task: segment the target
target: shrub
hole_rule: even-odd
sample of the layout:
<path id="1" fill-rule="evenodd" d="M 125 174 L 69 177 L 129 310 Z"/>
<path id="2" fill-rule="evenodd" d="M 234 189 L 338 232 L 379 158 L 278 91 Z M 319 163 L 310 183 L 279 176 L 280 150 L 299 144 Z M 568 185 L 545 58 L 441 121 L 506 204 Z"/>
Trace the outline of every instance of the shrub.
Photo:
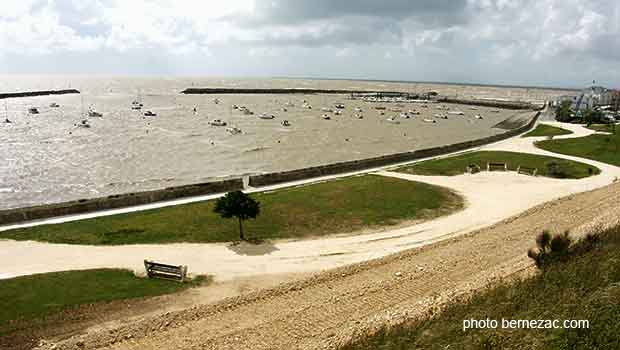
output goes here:
<path id="1" fill-rule="evenodd" d="M 529 249 L 527 253 L 528 257 L 534 260 L 538 268 L 544 268 L 549 263 L 556 260 L 566 258 L 570 253 L 570 249 L 572 241 L 567 230 L 562 234 L 553 235 L 547 230 L 543 230 L 535 239 L 537 247 Z"/>

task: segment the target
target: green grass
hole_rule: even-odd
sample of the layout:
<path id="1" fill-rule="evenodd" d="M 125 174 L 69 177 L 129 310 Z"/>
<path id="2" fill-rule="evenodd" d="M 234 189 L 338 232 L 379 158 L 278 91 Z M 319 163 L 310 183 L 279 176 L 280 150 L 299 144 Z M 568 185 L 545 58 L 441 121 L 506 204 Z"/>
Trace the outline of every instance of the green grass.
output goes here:
<path id="1" fill-rule="evenodd" d="M 598 134 L 590 135 L 585 137 L 556 140 L 547 140 L 536 142 L 536 146 L 542 149 L 557 153 L 580 157 L 598 161 L 613 165 L 620 166 L 620 131 L 613 135 L 608 135 Z"/>
<path id="2" fill-rule="evenodd" d="M 541 273 L 531 278 L 499 285 L 478 293 L 468 300 L 460 300 L 449 305 L 441 312 L 433 317 L 427 318 L 380 331 L 351 345 L 345 346 L 342 350 L 378 349 L 385 350 L 416 349 L 529 349 L 535 350 L 552 349 L 620 349 L 620 263 L 620 230 L 616 229 L 603 235 L 598 247 L 589 251 L 582 251 L 565 262 L 556 262 Z M 541 319 L 576 320 L 589 320 L 589 329 L 519 329 L 515 330 L 501 329 L 475 329 L 463 330 L 463 320 L 478 320 L 487 318 L 501 322 L 502 318 L 513 320 L 537 320 Z"/>
<path id="3" fill-rule="evenodd" d="M 531 137 L 550 136 L 554 136 L 572 134 L 572 131 L 567 130 L 562 128 L 552 126 L 544 124 L 538 124 L 535 129 L 522 136 L 523 137 Z"/>
<path id="4" fill-rule="evenodd" d="M 0 333 L 11 329 L 7 322 L 13 320 L 37 320 L 49 314 L 84 304 L 153 296 L 173 293 L 196 285 L 205 282 L 206 277 L 200 277 L 189 283 L 180 283 L 166 280 L 141 278 L 135 277 L 131 271 L 114 269 L 96 269 L 88 270 L 57 272 L 33 275 L 0 280 Z"/>
<path id="5" fill-rule="evenodd" d="M 431 218 L 462 208 L 462 199 L 449 190 L 430 185 L 382 176 L 368 175 L 341 179 L 300 187 L 253 195 L 261 204 L 261 213 L 256 220 L 249 220 L 243 223 L 247 238 L 263 239 L 297 238 L 355 231 L 365 227 L 395 225 L 405 220 Z M 213 212 L 214 200 L 198 203 L 53 225 L 48 225 L 1 232 L 0 237 L 18 240 L 34 240 L 61 243 L 101 245 L 184 242 L 222 242 L 238 240 L 238 227 L 236 219 L 223 219 Z"/>
<path id="6" fill-rule="evenodd" d="M 589 126 L 586 126 L 586 128 L 597 131 L 611 133 L 613 129 L 612 130 L 613 125 L 611 124 L 593 124 Z M 620 129 L 620 126 L 616 125 L 617 126 L 615 127 Z"/>
<path id="7" fill-rule="evenodd" d="M 529 154 L 512 152 L 496 151 L 478 151 L 440 159 L 429 160 L 400 168 L 396 171 L 407 173 L 423 175 L 436 175 L 451 176 L 465 173 L 468 165 L 473 164 L 479 165 L 485 171 L 487 163 L 507 163 L 509 170 L 515 170 L 519 166 L 534 168 L 538 168 L 538 175 L 561 178 L 570 178 L 577 179 L 600 173 L 599 168 L 582 163 L 551 157 Z M 549 172 L 547 166 L 548 162 L 554 162 L 558 163 L 561 171 L 554 174 Z"/>

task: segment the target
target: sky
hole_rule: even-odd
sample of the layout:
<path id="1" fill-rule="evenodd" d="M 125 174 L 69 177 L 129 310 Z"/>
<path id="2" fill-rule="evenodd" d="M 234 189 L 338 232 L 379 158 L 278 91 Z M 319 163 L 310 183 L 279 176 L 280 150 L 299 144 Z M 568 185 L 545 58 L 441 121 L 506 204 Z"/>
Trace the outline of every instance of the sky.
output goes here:
<path id="1" fill-rule="evenodd" d="M 593 83 L 620 88 L 620 0 L 276 0 L 1 0 L 0 25 L 0 74 L 82 74 L 164 76 L 298 77 L 457 82 L 568 87 L 583 87 Z"/>

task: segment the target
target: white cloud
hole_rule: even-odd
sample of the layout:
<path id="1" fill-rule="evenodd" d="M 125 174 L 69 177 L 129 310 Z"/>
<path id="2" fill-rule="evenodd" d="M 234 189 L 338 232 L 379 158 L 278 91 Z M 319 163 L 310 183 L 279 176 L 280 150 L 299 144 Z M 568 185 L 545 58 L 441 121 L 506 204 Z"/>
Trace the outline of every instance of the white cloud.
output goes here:
<path id="1" fill-rule="evenodd" d="M 405 57 L 414 57 L 421 68 L 393 66 L 388 73 L 401 77 L 401 72 L 426 77 L 430 70 L 436 74 L 461 67 L 472 75 L 493 64 L 503 77 L 521 77 L 524 70 L 546 70 L 550 61 L 554 67 L 568 66 L 575 61 L 601 65 L 595 70 L 602 74 L 606 69 L 617 77 L 617 69 L 612 69 L 620 59 L 620 3 L 613 0 L 430 0 L 419 6 L 405 0 L 384 1 L 360 0 L 355 6 L 329 0 L 238 0 L 216 1 L 192 0 L 3 0 L 0 15 L 0 55 L 5 58 L 4 71 L 9 57 L 61 57 L 78 55 L 131 57 L 152 52 L 166 62 L 166 73 L 178 64 L 184 73 L 191 58 L 214 57 L 213 61 L 228 69 L 240 57 L 251 57 L 255 74 L 286 69 L 293 75 L 304 75 L 309 72 L 346 71 L 355 67 L 360 75 L 385 74 L 380 62 L 391 58 L 395 64 Z M 311 51 L 313 58 L 305 61 Z M 57 66 L 62 69 L 61 58 Z"/>

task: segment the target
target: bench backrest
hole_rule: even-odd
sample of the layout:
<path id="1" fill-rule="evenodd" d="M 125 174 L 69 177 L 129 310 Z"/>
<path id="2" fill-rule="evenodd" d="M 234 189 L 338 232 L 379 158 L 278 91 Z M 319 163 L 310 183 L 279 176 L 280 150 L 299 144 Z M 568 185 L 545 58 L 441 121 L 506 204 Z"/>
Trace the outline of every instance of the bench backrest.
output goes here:
<path id="1" fill-rule="evenodd" d="M 147 275 L 150 278 L 157 277 L 155 278 L 160 278 L 177 280 L 181 282 L 184 282 L 187 276 L 187 266 L 181 265 L 173 265 L 165 264 L 147 260 L 144 260 L 144 264 Z"/>
<path id="2" fill-rule="evenodd" d="M 508 170 L 507 163 L 487 163 L 487 171 L 489 171 L 494 168 L 497 169 Z"/>
<path id="3" fill-rule="evenodd" d="M 537 168 L 533 168 L 520 166 L 517 169 L 517 173 L 521 174 L 525 174 L 529 175 L 536 176 L 537 172 Z"/>

